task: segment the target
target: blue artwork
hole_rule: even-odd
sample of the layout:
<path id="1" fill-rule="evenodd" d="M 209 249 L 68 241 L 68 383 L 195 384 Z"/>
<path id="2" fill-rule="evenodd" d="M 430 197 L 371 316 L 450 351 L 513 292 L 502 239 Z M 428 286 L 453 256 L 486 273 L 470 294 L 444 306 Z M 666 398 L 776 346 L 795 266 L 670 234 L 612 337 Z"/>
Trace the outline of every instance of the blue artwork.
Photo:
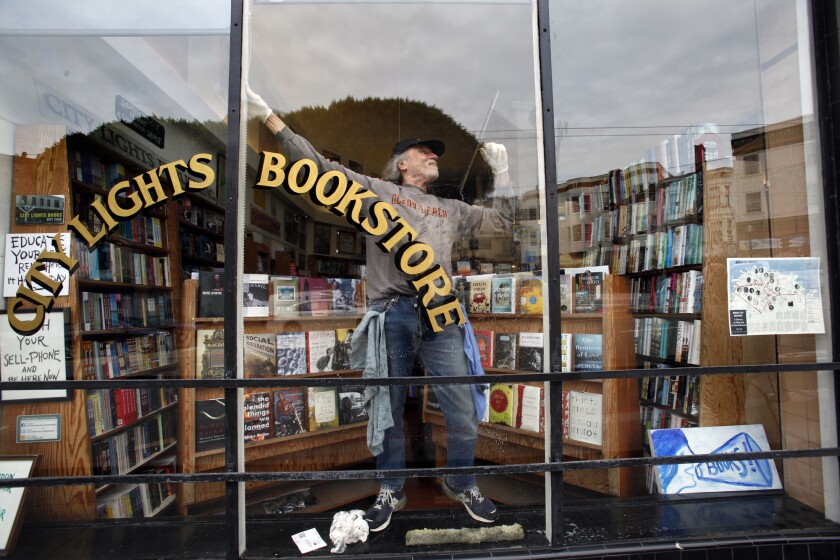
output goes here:
<path id="1" fill-rule="evenodd" d="M 718 454 L 723 456 L 715 462 L 663 465 L 656 466 L 659 488 L 662 494 L 685 494 L 689 493 L 779 489 L 782 487 L 774 463 L 769 460 L 726 460 L 726 454 L 766 451 L 770 450 L 762 425 L 650 430 L 652 455 L 657 457 L 705 454 Z"/>

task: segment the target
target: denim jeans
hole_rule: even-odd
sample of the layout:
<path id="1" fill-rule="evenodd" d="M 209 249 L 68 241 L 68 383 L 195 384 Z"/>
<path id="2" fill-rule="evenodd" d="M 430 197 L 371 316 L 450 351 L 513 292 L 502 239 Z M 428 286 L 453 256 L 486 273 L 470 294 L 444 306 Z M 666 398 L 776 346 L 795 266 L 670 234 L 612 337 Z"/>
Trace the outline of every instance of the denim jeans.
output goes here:
<path id="1" fill-rule="evenodd" d="M 418 356 L 428 376 L 467 375 L 468 369 L 462 330 L 454 323 L 445 326 L 442 332 L 435 333 L 421 314 L 425 314 L 414 296 L 400 295 L 372 302 L 371 308 L 380 312 L 386 311 L 384 324 L 387 347 L 389 377 L 411 377 L 416 355 Z M 473 466 L 478 423 L 471 385 L 434 385 L 447 428 L 447 467 Z M 383 451 L 377 458 L 377 469 L 405 469 L 404 408 L 407 386 L 390 386 L 389 391 L 394 426 L 386 430 Z M 476 483 L 473 475 L 446 476 L 448 486 L 455 490 L 467 490 Z M 403 479 L 387 478 L 382 480 L 382 485 L 399 490 L 405 484 Z"/>

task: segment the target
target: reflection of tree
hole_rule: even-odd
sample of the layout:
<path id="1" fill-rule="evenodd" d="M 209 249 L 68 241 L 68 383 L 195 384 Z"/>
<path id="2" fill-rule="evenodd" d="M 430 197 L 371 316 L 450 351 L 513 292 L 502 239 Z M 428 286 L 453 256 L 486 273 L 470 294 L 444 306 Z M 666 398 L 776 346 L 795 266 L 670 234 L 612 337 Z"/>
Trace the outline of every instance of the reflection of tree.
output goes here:
<path id="1" fill-rule="evenodd" d="M 398 99 L 367 98 L 360 100 L 348 98 L 331 103 L 329 107 L 305 107 L 282 116 L 291 128 L 305 137 L 319 150 L 328 149 L 342 155 L 342 164 L 347 165 L 350 159 L 361 164 L 368 174 L 378 173 L 385 164 L 396 141 L 405 137 L 438 138 L 446 143 L 446 152 L 440 161 L 440 177 L 436 184 L 447 187 L 435 192 L 440 197 L 461 198 L 460 193 L 450 187 L 460 185 L 478 144 L 476 138 L 442 111 L 423 102 Z M 470 202 L 483 195 L 484 185 L 489 182 L 491 174 L 482 158 L 475 157 L 464 190 L 463 200 Z"/>

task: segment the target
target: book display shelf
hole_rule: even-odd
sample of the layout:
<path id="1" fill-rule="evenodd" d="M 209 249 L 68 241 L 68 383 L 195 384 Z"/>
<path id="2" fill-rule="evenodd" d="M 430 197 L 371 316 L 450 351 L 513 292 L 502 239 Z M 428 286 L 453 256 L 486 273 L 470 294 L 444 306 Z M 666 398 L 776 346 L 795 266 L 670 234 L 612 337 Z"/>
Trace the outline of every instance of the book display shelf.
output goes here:
<path id="1" fill-rule="evenodd" d="M 720 192 L 732 180 L 718 170 L 707 168 L 703 146 L 695 146 L 695 170 L 669 177 L 659 164 L 641 163 L 603 175 L 584 188 L 569 192 L 568 199 L 584 196 L 599 201 L 591 215 L 581 211 L 583 204 L 566 202 L 566 212 L 579 213 L 574 220 L 604 224 L 589 241 L 582 233 L 566 232 L 567 237 L 584 236 L 577 255 L 582 266 L 609 265 L 611 273 L 626 281 L 629 289 L 627 306 L 632 315 L 636 367 L 658 369 L 737 364 L 742 362 L 741 340 L 728 336 L 727 316 L 726 255 L 736 254 L 727 217 L 732 214 Z M 637 392 L 641 419 L 640 429 L 648 453 L 647 434 L 650 429 L 740 424 L 744 422 L 744 380 L 733 375 L 700 376 L 684 374 L 646 377 L 639 380 Z M 647 489 L 655 492 L 649 470 Z"/>
<path id="2" fill-rule="evenodd" d="M 563 382 L 563 409 L 564 417 L 563 454 L 567 460 L 613 459 L 639 456 L 641 452 L 638 399 L 635 379 Z M 488 413 L 480 424 L 476 458 L 496 464 L 539 463 L 545 462 L 544 395 L 541 383 L 512 384 L 509 388 L 490 385 L 488 397 Z M 517 300 L 512 313 L 489 312 L 468 314 L 481 349 L 485 338 L 489 357 L 486 373 L 524 373 L 542 370 L 542 360 L 532 359 L 543 330 L 542 304 L 529 308 L 526 292 L 532 293 L 535 278 L 515 277 Z M 601 350 L 587 351 L 580 345 L 578 355 L 580 367 L 586 367 L 583 358 L 596 359 L 607 369 L 625 369 L 633 366 L 632 332 L 633 321 L 626 303 L 629 296 L 626 278 L 606 276 L 600 289 L 603 305 L 600 311 L 562 314 L 562 327 L 572 341 L 577 334 L 581 343 L 590 335 L 598 335 Z M 564 482 L 609 495 L 628 496 L 638 493 L 642 478 L 630 469 L 597 469 L 566 472 Z M 423 421 L 431 424 L 437 464 L 442 467 L 446 461 L 446 429 L 443 415 L 436 407 L 433 394 L 427 390 Z M 523 387 L 536 387 L 540 392 L 532 392 Z"/>
<path id="3" fill-rule="evenodd" d="M 71 233 L 70 252 L 80 265 L 68 280 L 68 295 L 57 298 L 55 308 L 70 309 L 67 379 L 97 380 L 176 377 L 179 365 L 175 341 L 175 303 L 180 298 L 179 259 L 172 254 L 171 204 L 169 200 L 120 223 L 91 248 Z M 60 418 L 61 441 L 49 443 L 16 443 L 14 430 L 3 430 L 3 447 L 43 456 L 36 476 L 76 476 L 175 471 L 177 393 L 172 391 L 145 389 L 70 391 L 68 400 L 3 404 L 3 423 L 10 426 L 19 416 L 53 414 Z M 50 224 L 11 224 L 12 233 L 56 233 L 67 230 L 67 224 L 74 216 L 93 236 L 107 228 L 91 205 L 117 183 L 144 173 L 149 168 L 130 159 L 97 140 L 97 135 L 70 134 L 52 127 L 18 127 L 18 135 L 49 134 L 63 138 L 34 157 L 17 156 L 14 163 L 14 196 L 48 195 L 64 197 L 63 220 Z M 156 516 L 175 503 L 174 489 L 166 484 L 49 487 L 33 492 L 33 515 L 42 519 L 131 518 Z M 127 196 L 134 186 L 122 192 Z"/>
<path id="4" fill-rule="evenodd" d="M 224 223 L 224 209 L 215 202 L 204 196 L 197 194 L 187 193 L 177 201 L 178 235 L 183 278 L 190 278 L 191 273 L 210 268 L 219 268 L 224 267 L 224 245 L 223 241 Z"/>
<path id="5" fill-rule="evenodd" d="M 275 313 L 274 294 L 264 316 L 244 317 L 245 336 L 243 358 L 246 378 L 288 376 L 296 378 L 325 376 L 347 378 L 348 384 L 334 390 L 326 387 L 245 389 L 245 469 L 250 472 L 310 471 L 340 468 L 372 459 L 366 441 L 367 423 L 363 407 L 363 389 L 352 384 L 361 372 L 350 370 L 343 344 L 362 318 L 360 313 L 341 315 L 326 313 L 313 315 L 298 311 L 294 304 L 298 296 L 290 296 L 291 306 Z M 184 473 L 218 472 L 224 468 L 224 425 L 223 390 L 219 389 L 180 390 L 178 399 L 179 437 L 178 463 Z M 178 332 L 178 346 L 184 349 L 182 372 L 185 379 L 223 377 L 223 318 L 200 314 L 200 280 L 186 280 L 184 284 L 183 325 Z M 184 484 L 178 496 L 179 508 L 183 514 L 211 509 L 224 494 L 224 483 Z M 376 485 L 356 484 L 329 493 L 329 500 L 324 496 L 307 511 L 321 511 L 340 506 L 373 494 Z M 271 491 L 291 492 L 299 489 L 296 483 L 254 483 L 248 485 L 246 496 L 250 503 Z M 273 294 L 292 289 L 292 277 L 272 277 L 271 283 L 280 286 Z"/>

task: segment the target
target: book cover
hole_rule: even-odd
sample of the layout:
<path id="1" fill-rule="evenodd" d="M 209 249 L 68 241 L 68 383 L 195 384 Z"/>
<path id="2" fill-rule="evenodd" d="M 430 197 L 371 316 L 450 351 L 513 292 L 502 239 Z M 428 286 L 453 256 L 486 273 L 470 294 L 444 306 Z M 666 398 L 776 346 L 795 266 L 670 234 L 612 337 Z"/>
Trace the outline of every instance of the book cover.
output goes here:
<path id="1" fill-rule="evenodd" d="M 463 308 L 468 312 L 470 307 L 469 302 L 470 294 L 469 279 L 464 276 L 452 276 L 452 282 L 453 292 L 456 297 Z"/>
<path id="2" fill-rule="evenodd" d="M 475 277 L 469 282 L 470 290 L 469 304 L 468 313 L 489 313 L 491 309 L 490 301 L 491 295 L 491 282 L 490 278 L 483 278 Z"/>
<path id="3" fill-rule="evenodd" d="M 599 371 L 603 369 L 603 346 L 602 348 L 603 336 L 600 334 L 574 334 L 573 339 L 573 357 L 574 371 Z"/>
<path id="4" fill-rule="evenodd" d="M 573 335 L 570 333 L 561 333 L 561 372 L 569 372 L 574 371 L 573 366 Z"/>
<path id="5" fill-rule="evenodd" d="M 243 274 L 242 284 L 243 296 L 243 317 L 269 317 L 269 276 L 266 274 Z"/>
<path id="6" fill-rule="evenodd" d="M 560 308 L 562 313 L 571 313 L 573 308 L 572 287 L 572 276 L 567 274 L 562 274 L 559 276 L 560 292 Z"/>
<path id="7" fill-rule="evenodd" d="M 533 432 L 540 433 L 545 433 L 544 394 L 543 387 L 539 387 L 522 384 L 518 386 L 518 398 L 517 427 Z"/>
<path id="8" fill-rule="evenodd" d="M 306 342 L 306 336 L 304 332 L 286 332 L 276 334 L 277 375 L 281 376 L 288 375 L 304 374 L 308 372 L 306 356 L 307 351 Z"/>
<path id="9" fill-rule="evenodd" d="M 570 434 L 569 423 L 569 389 L 564 389 L 561 394 L 562 426 L 562 436 L 564 439 L 568 439 Z"/>
<path id="10" fill-rule="evenodd" d="M 469 260 L 457 260 L 456 263 L 456 274 L 462 276 L 468 276 L 472 274 L 472 268 Z"/>
<path id="11" fill-rule="evenodd" d="M 306 333 L 307 343 L 308 362 L 309 366 L 308 371 L 313 373 L 322 372 L 333 371 L 334 367 L 336 338 L 336 332 L 331 330 L 329 331 L 311 331 Z"/>
<path id="12" fill-rule="evenodd" d="M 220 379 L 224 378 L 224 331 L 221 329 L 197 329 L 196 334 L 196 368 L 195 375 L 196 379 Z"/>
<path id="13" fill-rule="evenodd" d="M 350 361 L 352 346 L 352 337 L 354 332 L 354 328 L 341 328 L 335 330 L 335 358 L 333 362 L 333 369 L 336 371 L 351 370 Z"/>
<path id="14" fill-rule="evenodd" d="M 271 432 L 270 427 L 271 400 L 270 393 L 266 391 L 264 392 L 257 392 L 244 395 L 243 405 L 244 421 L 244 437 L 245 441 L 262 441 L 270 437 Z"/>
<path id="15" fill-rule="evenodd" d="M 331 287 L 328 283 L 326 278 L 311 277 L 307 278 L 309 299 L 310 314 L 314 316 L 329 315 L 333 296 Z"/>
<path id="16" fill-rule="evenodd" d="M 308 431 L 315 431 L 339 426 L 338 401 L 338 387 L 307 387 Z"/>
<path id="17" fill-rule="evenodd" d="M 365 386 L 348 385 L 339 388 L 339 425 L 346 425 L 366 421 L 368 418 L 368 413 L 365 404 Z"/>
<path id="18" fill-rule="evenodd" d="M 516 333 L 504 333 L 494 332 L 493 357 L 493 366 L 502 369 L 516 369 Z"/>
<path id="19" fill-rule="evenodd" d="M 355 281 L 349 278 L 329 278 L 327 281 L 327 286 L 330 292 L 330 304 L 333 314 L 340 315 L 350 315 L 358 313 L 359 309 L 356 295 L 356 291 L 358 280 Z"/>
<path id="20" fill-rule="evenodd" d="M 492 278 L 491 285 L 491 291 L 492 295 L 491 302 L 491 311 L 494 313 L 514 313 L 515 299 L 514 278 L 507 276 L 497 276 Z"/>
<path id="21" fill-rule="evenodd" d="M 597 445 L 602 445 L 602 395 L 596 393 L 569 391 L 569 439 Z"/>
<path id="22" fill-rule="evenodd" d="M 199 400 L 195 401 L 195 452 L 200 452 L 223 448 L 224 447 L 225 425 L 225 419 L 224 398 L 217 399 Z"/>
<path id="23" fill-rule="evenodd" d="M 480 358 L 481 367 L 486 368 L 492 366 L 494 335 L 492 330 L 474 330 L 475 337 Z"/>
<path id="24" fill-rule="evenodd" d="M 512 384 L 491 384 L 490 391 L 490 397 L 488 402 L 489 408 L 489 422 L 515 427 L 518 392 Z"/>
<path id="25" fill-rule="evenodd" d="M 574 296 L 573 308 L 573 312 L 578 313 L 601 313 L 603 307 L 602 294 L 602 290 L 604 274 L 600 272 L 592 272 L 588 270 L 581 273 L 575 274 L 572 279 L 572 288 Z"/>
<path id="26" fill-rule="evenodd" d="M 277 350 L 276 345 L 277 335 L 272 333 L 252 333 L 244 335 L 243 356 L 243 362 L 244 374 L 246 378 L 267 378 L 277 375 Z"/>
<path id="27" fill-rule="evenodd" d="M 270 298 L 273 317 L 277 318 L 284 317 L 293 317 L 298 315 L 298 287 L 299 283 L 298 278 L 290 276 L 270 276 Z"/>
<path id="28" fill-rule="evenodd" d="M 303 388 L 283 388 L 274 391 L 274 436 L 279 437 L 289 436 L 307 431 L 306 430 L 306 418 L 305 393 Z"/>
<path id="29" fill-rule="evenodd" d="M 519 332 L 519 347 L 518 351 L 519 365 L 520 370 L 539 372 L 543 372 L 543 366 L 544 338 L 543 333 Z"/>
<path id="30" fill-rule="evenodd" d="M 216 271 L 199 271 L 199 306 L 198 317 L 223 317 L 224 313 L 224 273 L 221 269 Z"/>
<path id="31" fill-rule="evenodd" d="M 528 276 L 517 280 L 517 294 L 519 302 L 519 312 L 522 314 L 542 314 L 543 310 L 543 287 L 541 279 L 533 276 Z"/>

